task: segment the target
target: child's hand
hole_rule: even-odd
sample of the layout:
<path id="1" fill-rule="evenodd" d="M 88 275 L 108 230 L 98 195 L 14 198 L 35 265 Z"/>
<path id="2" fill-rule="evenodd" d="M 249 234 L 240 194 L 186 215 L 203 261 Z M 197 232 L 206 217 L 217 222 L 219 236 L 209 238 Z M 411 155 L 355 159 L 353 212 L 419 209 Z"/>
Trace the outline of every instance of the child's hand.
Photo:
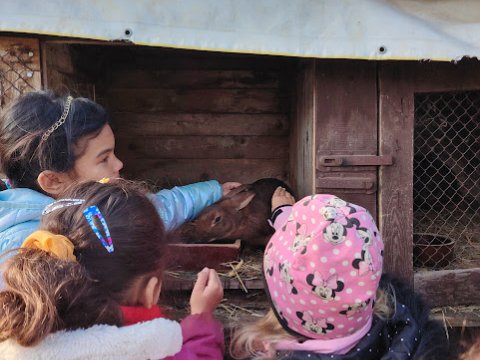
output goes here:
<path id="1" fill-rule="evenodd" d="M 223 298 L 223 287 L 216 271 L 212 269 L 204 268 L 198 275 L 197 280 L 192 291 L 191 298 L 190 297 L 191 314 L 212 313 Z"/>
<path id="2" fill-rule="evenodd" d="M 242 185 L 241 183 L 235 182 L 227 182 L 221 185 L 222 186 L 223 196 L 225 196 L 232 190 Z"/>
<path id="3" fill-rule="evenodd" d="M 293 205 L 295 202 L 295 198 L 288 192 L 282 187 L 277 187 L 272 197 L 272 211 L 276 209 L 278 207 L 284 205 Z"/>

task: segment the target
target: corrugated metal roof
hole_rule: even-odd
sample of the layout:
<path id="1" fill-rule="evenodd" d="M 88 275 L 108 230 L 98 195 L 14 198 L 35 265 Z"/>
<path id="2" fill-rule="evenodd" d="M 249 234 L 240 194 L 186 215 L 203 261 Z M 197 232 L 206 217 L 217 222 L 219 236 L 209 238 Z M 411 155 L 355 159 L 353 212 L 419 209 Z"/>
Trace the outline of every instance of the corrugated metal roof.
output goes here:
<path id="1" fill-rule="evenodd" d="M 177 48 L 323 58 L 351 58 L 383 60 L 408 59 L 457 60 L 465 56 L 476 57 L 480 56 L 480 1 L 472 0 L 135 0 L 79 0 L 75 1 L 55 0 L 36 1 L 32 0 L 0 0 L 0 31 L 57 35 L 67 37 L 106 40 L 127 40 L 136 44 Z"/>

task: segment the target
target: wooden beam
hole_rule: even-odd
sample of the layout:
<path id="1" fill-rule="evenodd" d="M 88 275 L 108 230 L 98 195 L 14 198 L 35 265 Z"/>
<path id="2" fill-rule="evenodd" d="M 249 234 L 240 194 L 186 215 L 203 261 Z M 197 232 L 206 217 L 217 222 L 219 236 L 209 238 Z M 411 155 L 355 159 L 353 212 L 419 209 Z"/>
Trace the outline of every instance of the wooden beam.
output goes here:
<path id="1" fill-rule="evenodd" d="M 480 328 L 480 312 L 478 306 L 462 307 L 455 307 L 449 306 L 445 307 L 435 308 L 431 310 L 431 318 L 432 318 L 441 322 L 448 328 L 459 327 L 459 328 L 470 327 Z"/>
<path id="2" fill-rule="evenodd" d="M 192 290 L 196 279 L 181 279 L 172 277 L 167 274 L 163 280 L 163 286 L 166 291 L 173 291 Z M 239 281 L 235 278 L 221 277 L 222 284 L 224 289 L 233 290 L 243 290 L 243 288 Z M 264 289 L 264 283 L 263 279 L 255 279 L 251 280 L 242 280 L 244 285 L 247 290 L 257 290 Z"/>
<path id="3" fill-rule="evenodd" d="M 389 62 L 379 64 L 379 156 L 386 155 L 393 157 L 393 165 L 380 167 L 379 174 L 379 228 L 385 243 L 385 255 L 384 270 L 394 274 L 409 284 L 413 285 L 413 168 L 414 91 L 412 81 L 411 63 Z"/>
<path id="4" fill-rule="evenodd" d="M 315 96 L 315 59 L 305 59 L 300 61 L 296 82 L 295 101 L 292 107 L 293 112 L 290 139 L 290 180 L 299 199 L 315 192 Z"/>
<path id="5" fill-rule="evenodd" d="M 473 268 L 471 269 L 419 272 L 414 275 L 414 287 L 415 291 L 422 295 L 431 307 L 450 305 L 448 306 L 480 304 L 480 268 Z"/>

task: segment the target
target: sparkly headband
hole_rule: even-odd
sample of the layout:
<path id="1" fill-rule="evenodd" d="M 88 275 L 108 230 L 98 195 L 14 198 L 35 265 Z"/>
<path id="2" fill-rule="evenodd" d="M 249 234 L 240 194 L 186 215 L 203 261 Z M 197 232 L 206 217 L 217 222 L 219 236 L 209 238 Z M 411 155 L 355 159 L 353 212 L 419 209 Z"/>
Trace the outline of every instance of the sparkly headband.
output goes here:
<path id="1" fill-rule="evenodd" d="M 79 199 L 63 198 L 65 199 L 60 199 L 46 206 L 42 212 L 42 215 L 46 215 L 58 209 L 71 206 L 78 205 L 85 203 L 85 199 Z"/>
<path id="2" fill-rule="evenodd" d="M 73 101 L 73 97 L 69 96 L 68 96 L 66 100 L 63 112 L 61 116 L 58 121 L 56 121 L 42 136 L 41 142 L 45 142 L 52 133 L 65 123 L 67 117 L 69 113 L 72 101 Z"/>

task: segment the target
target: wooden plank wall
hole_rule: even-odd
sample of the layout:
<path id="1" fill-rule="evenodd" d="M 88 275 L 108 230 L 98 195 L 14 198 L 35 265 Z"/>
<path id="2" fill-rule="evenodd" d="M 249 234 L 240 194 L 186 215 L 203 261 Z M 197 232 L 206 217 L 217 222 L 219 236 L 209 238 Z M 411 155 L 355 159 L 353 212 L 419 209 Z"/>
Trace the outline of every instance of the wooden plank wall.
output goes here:
<path id="1" fill-rule="evenodd" d="M 148 179 L 163 187 L 186 184 L 207 179 L 216 179 L 220 181 L 238 181 L 246 183 L 264 177 L 275 177 L 288 180 L 289 155 L 290 107 L 292 92 L 292 60 L 284 58 L 225 54 L 131 47 L 109 48 L 110 54 L 106 77 L 101 86 L 97 86 L 97 95 L 110 111 L 114 120 L 118 154 L 125 164 L 124 173 L 131 178 Z"/>
<path id="2" fill-rule="evenodd" d="M 61 95 L 70 94 L 77 97 L 80 96 L 96 100 L 95 88 L 97 79 L 86 74 L 86 69 L 94 65 L 87 65 L 82 68 L 79 64 L 89 63 L 86 61 L 92 59 L 83 52 L 77 53 L 72 45 L 56 41 L 46 41 L 41 43 L 43 70 L 43 78 L 44 88 L 53 90 L 56 94 Z"/>

